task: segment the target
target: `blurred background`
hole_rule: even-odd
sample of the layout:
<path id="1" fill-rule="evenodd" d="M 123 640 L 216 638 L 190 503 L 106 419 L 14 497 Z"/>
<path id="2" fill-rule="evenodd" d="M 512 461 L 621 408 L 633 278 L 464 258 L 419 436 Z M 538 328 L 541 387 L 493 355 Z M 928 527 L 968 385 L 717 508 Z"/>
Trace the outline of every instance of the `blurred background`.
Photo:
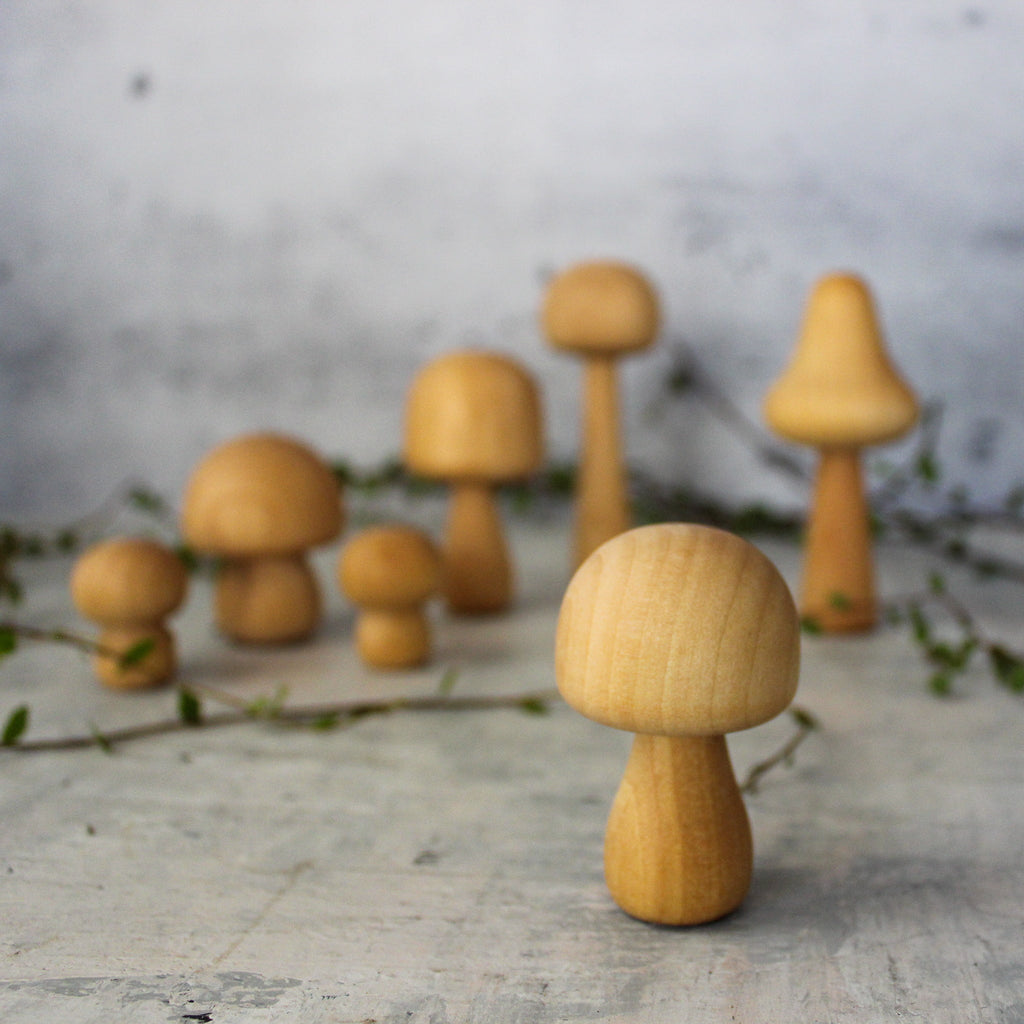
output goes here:
<path id="1" fill-rule="evenodd" d="M 118 0 L 4 0 L 0 27 L 0 517 L 68 518 L 92 507 L 130 476 L 176 501 L 191 465 L 214 443 L 245 430 L 274 427 L 308 439 L 328 457 L 370 467 L 399 452 L 404 391 L 420 364 L 451 347 L 478 345 L 518 355 L 544 388 L 551 457 L 573 458 L 579 429 L 579 363 L 547 350 L 536 325 L 545 280 L 580 258 L 615 257 L 641 265 L 660 289 L 667 321 L 656 349 L 623 365 L 629 458 L 654 476 L 731 500 L 802 506 L 806 488 L 764 463 L 743 423 L 760 424 L 760 398 L 787 361 L 810 286 L 826 270 L 853 269 L 871 281 L 893 356 L 922 399 L 945 405 L 938 442 L 945 480 L 964 484 L 978 502 L 997 502 L 1024 477 L 1024 6 L 1016 0 L 730 0 L 487 0 L 186 0 L 147 4 Z"/>

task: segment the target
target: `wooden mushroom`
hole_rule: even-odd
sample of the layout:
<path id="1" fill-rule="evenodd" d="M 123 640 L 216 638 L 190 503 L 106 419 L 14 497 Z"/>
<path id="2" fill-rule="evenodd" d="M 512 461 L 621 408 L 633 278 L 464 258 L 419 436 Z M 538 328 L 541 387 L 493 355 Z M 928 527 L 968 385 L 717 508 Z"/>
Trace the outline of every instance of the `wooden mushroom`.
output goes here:
<path id="1" fill-rule="evenodd" d="M 557 627 L 556 670 L 558 687 L 568 703 L 589 719 L 637 734 L 607 825 L 604 856 L 606 881 L 614 899 L 629 914 L 649 922 L 674 925 L 699 924 L 728 914 L 744 900 L 752 872 L 752 842 L 747 814 L 731 767 L 724 734 L 758 725 L 783 711 L 796 691 L 799 663 L 799 622 L 787 586 L 771 562 L 749 543 L 727 532 L 697 525 L 660 524 L 633 529 L 606 542 L 577 570 L 564 596 Z"/>
<path id="2" fill-rule="evenodd" d="M 240 436 L 215 448 L 198 464 L 187 485 L 180 522 L 186 541 L 198 551 L 221 558 L 216 582 L 215 613 L 219 629 L 228 637 L 244 643 L 281 643 L 302 640 L 315 630 L 321 615 L 321 592 L 306 558 L 307 550 L 336 538 L 344 521 L 339 485 L 329 466 L 307 444 L 272 432 Z"/>
<path id="3" fill-rule="evenodd" d="M 420 370 L 409 391 L 404 423 L 404 460 L 413 474 L 448 482 L 453 490 L 443 549 L 444 574 L 443 591 L 450 609 L 463 614 L 498 612 L 509 604 L 513 591 L 513 569 L 494 495 L 495 486 L 524 478 L 536 470 L 543 457 L 542 414 L 538 390 L 531 376 L 519 363 L 506 356 L 490 352 L 473 350 L 450 353 L 435 360 Z"/>
<path id="4" fill-rule="evenodd" d="M 176 669 L 175 640 L 163 621 L 181 606 L 187 591 L 187 572 L 180 558 L 166 546 L 154 540 L 134 537 L 121 537 L 100 542 L 89 547 L 76 562 L 71 575 L 70 586 L 73 603 L 82 615 L 103 627 L 97 642 L 101 650 L 93 659 L 94 672 L 103 684 L 114 689 L 138 689 L 157 685 L 171 679 Z M 140 657 L 123 660 L 132 650 L 144 652 Z"/>
<path id="5" fill-rule="evenodd" d="M 858 277 L 838 273 L 821 278 L 811 294 L 797 346 L 790 364 L 766 396 L 763 413 L 770 427 L 784 438 L 819 448 L 819 462 L 808 521 L 800 612 L 825 631 L 863 631 L 875 626 L 877 615 L 869 513 L 861 465 L 861 448 L 893 440 L 909 430 L 920 414 L 917 400 L 887 355 L 868 286 Z"/>
<path id="6" fill-rule="evenodd" d="M 342 592 L 359 607 L 355 636 L 357 652 L 365 663 L 373 668 L 392 669 L 414 667 L 428 660 L 431 648 L 431 632 L 423 604 L 439 590 L 441 575 L 441 559 L 435 545 L 422 531 L 409 526 L 391 525 L 366 529 L 349 541 L 340 554 L 337 565 L 337 579 Z"/>
<path id="7" fill-rule="evenodd" d="M 553 279 L 547 289 L 542 310 L 542 327 L 551 346 L 579 355 L 584 361 L 583 418 L 575 532 L 575 565 L 579 564 L 602 542 L 629 528 L 631 520 L 619 405 L 616 363 L 619 358 L 647 348 L 654 340 L 660 325 L 659 301 L 653 286 L 638 270 L 617 262 L 600 261 L 577 264 Z"/>

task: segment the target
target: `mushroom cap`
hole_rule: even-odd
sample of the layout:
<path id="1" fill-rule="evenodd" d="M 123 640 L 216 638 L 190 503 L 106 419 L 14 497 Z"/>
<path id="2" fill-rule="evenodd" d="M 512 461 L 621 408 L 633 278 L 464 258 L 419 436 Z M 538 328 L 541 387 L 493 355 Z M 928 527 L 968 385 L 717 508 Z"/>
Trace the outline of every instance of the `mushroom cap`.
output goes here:
<path id="1" fill-rule="evenodd" d="M 775 566 L 757 548 L 733 534 L 705 526 L 671 523 L 634 528 L 604 543 L 578 568 L 563 598 L 556 635 L 556 672 L 558 688 L 568 703 L 586 717 L 616 728 L 659 735 L 718 735 L 755 726 L 779 714 L 792 700 L 798 681 L 800 643 L 798 618 L 790 592 Z"/>
<path id="2" fill-rule="evenodd" d="M 349 541 L 342 550 L 337 563 L 337 579 L 342 592 L 358 605 L 401 608 L 418 606 L 437 592 L 441 582 L 441 557 L 433 542 L 425 533 L 411 526 L 391 525 L 366 529 Z"/>
<path id="3" fill-rule="evenodd" d="M 833 274 L 820 279 L 810 296 L 799 340 L 790 364 L 768 392 L 763 410 L 766 421 L 777 433 L 793 441 L 816 446 L 861 446 L 883 443 L 904 434 L 916 421 L 919 414 L 918 402 L 887 354 L 868 286 L 860 278 L 849 274 Z"/>
<path id="4" fill-rule="evenodd" d="M 479 480 L 497 483 L 524 478 L 534 471 L 543 459 L 543 420 L 538 390 L 532 377 L 519 363 L 506 356 L 474 349 L 445 354 L 422 368 L 410 387 L 405 413 L 404 436 L 404 459 L 415 474 L 445 480 Z"/>
<path id="5" fill-rule="evenodd" d="M 73 602 L 80 613 L 90 620 L 111 626 L 156 623 L 178 608 L 186 595 L 189 575 L 182 561 L 168 546 L 154 540 L 137 537 L 119 537 L 100 542 L 89 547 L 77 560 L 71 574 L 70 587 Z"/>
<path id="6" fill-rule="evenodd" d="M 660 327 L 660 310 L 658 296 L 653 286 L 639 270 L 622 263 L 611 261 L 593 261 L 572 266 L 553 279 L 547 287 L 542 312 L 542 328 L 551 345 L 557 348 L 594 355 L 616 355 L 642 350 L 653 342 Z"/>
<path id="7" fill-rule="evenodd" d="M 256 433 L 229 440 L 209 452 L 196 467 L 186 487 L 180 521 L 186 541 L 200 551 L 231 557 L 296 553 L 336 538 L 344 524 L 341 491 L 332 470 L 310 447 L 295 439 L 271 433 Z"/>

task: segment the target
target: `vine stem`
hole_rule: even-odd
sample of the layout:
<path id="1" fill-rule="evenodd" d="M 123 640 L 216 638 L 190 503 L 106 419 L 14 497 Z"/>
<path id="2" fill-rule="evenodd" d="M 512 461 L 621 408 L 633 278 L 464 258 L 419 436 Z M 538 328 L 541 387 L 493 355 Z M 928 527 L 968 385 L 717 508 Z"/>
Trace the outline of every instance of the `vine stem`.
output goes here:
<path id="1" fill-rule="evenodd" d="M 278 707 L 268 714 L 259 714 L 252 702 L 242 703 L 232 696 L 206 687 L 186 687 L 187 692 L 201 692 L 221 701 L 228 697 L 233 710 L 211 715 L 203 715 L 196 723 L 179 718 L 162 720 L 106 731 L 94 730 L 91 734 L 17 742 L 0 750 L 25 753 L 82 749 L 96 747 L 107 750 L 117 744 L 164 734 L 230 726 L 261 720 L 274 724 L 312 726 L 325 722 L 330 726 L 353 722 L 366 717 L 400 711 L 430 712 L 443 711 L 467 711 L 505 708 L 535 710 L 558 698 L 557 691 L 539 691 L 497 696 L 425 696 L 376 701 L 351 701 L 289 708 Z"/>
<path id="2" fill-rule="evenodd" d="M 797 750 L 810 734 L 820 728 L 820 722 L 803 707 L 792 707 L 789 713 L 796 723 L 796 732 L 773 754 L 752 766 L 739 788 L 741 793 L 751 795 L 755 793 L 762 778 L 769 772 L 781 764 L 787 764 L 792 760 Z"/>

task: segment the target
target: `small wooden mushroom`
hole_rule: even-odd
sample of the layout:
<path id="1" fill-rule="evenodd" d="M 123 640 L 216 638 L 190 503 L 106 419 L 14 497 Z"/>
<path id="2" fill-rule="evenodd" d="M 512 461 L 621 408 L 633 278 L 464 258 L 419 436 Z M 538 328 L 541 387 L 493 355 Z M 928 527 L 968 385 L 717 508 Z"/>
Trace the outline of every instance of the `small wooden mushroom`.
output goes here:
<path id="1" fill-rule="evenodd" d="M 738 907 L 747 892 L 752 870 L 752 841 L 747 815 L 730 763 L 724 734 L 758 725 L 783 711 L 795 694 L 799 665 L 799 623 L 787 586 L 771 562 L 749 543 L 724 531 L 696 525 L 661 524 L 633 529 L 606 542 L 577 570 L 564 596 L 557 627 L 556 672 L 558 687 L 568 703 L 587 718 L 638 734 L 608 820 L 605 843 L 605 878 L 614 899 L 629 914 L 649 922 L 672 925 L 697 924 L 717 919 Z"/>
<path id="2" fill-rule="evenodd" d="M 238 437 L 215 448 L 197 466 L 187 484 L 180 521 L 186 541 L 198 551 L 222 558 L 216 581 L 215 610 L 218 627 L 226 636 L 244 643 L 284 643 L 303 639 L 315 630 L 321 615 L 321 590 L 305 556 L 308 550 L 333 539 L 342 531 L 343 513 L 340 487 L 329 466 L 310 447 L 294 439 L 269 432 Z"/>
<path id="3" fill-rule="evenodd" d="M 574 565 L 578 565 L 602 542 L 629 528 L 631 520 L 619 405 L 616 363 L 621 358 L 651 346 L 660 326 L 659 300 L 654 288 L 640 271 L 618 262 L 598 261 L 575 265 L 553 279 L 546 291 L 542 313 L 542 327 L 551 346 L 579 355 L 584 361 L 583 421 L 576 515 Z"/>
<path id="4" fill-rule="evenodd" d="M 366 529 L 349 541 L 342 550 L 337 563 L 337 579 L 342 592 L 359 607 L 355 636 L 357 652 L 365 663 L 373 668 L 392 669 L 414 667 L 428 660 L 431 649 L 431 630 L 423 605 L 439 590 L 441 575 L 441 557 L 432 541 L 421 531 L 410 526 L 391 525 Z"/>
<path id="5" fill-rule="evenodd" d="M 101 651 L 93 659 L 94 672 L 103 684 L 114 689 L 138 689 L 157 685 L 171 679 L 176 669 L 175 641 L 163 621 L 182 605 L 187 591 L 187 572 L 180 558 L 166 546 L 154 540 L 134 537 L 120 537 L 100 542 L 88 548 L 77 561 L 72 571 L 70 586 L 73 603 L 82 615 L 103 627 L 98 640 Z M 142 656 L 127 663 L 121 659 L 133 649 L 145 650 Z"/>
<path id="6" fill-rule="evenodd" d="M 433 361 L 420 371 L 409 390 L 404 423 L 404 459 L 409 469 L 418 476 L 447 481 L 453 490 L 443 549 L 444 572 L 443 591 L 449 607 L 453 612 L 471 614 L 497 612 L 509 605 L 514 587 L 514 573 L 494 492 L 497 485 L 523 479 L 536 470 L 543 457 L 543 426 L 539 393 L 531 376 L 519 363 L 506 356 L 486 351 L 470 350 L 450 353 Z"/>
<path id="7" fill-rule="evenodd" d="M 876 624 L 877 614 L 869 512 L 861 465 L 861 448 L 894 440 L 912 427 L 919 415 L 918 401 L 887 355 L 868 285 L 858 277 L 847 274 L 833 274 L 820 279 L 810 297 L 800 337 L 790 364 L 766 396 L 763 415 L 773 430 L 785 438 L 819 448 L 819 461 L 808 522 L 800 608 L 802 614 L 826 632 L 868 631 Z"/>

